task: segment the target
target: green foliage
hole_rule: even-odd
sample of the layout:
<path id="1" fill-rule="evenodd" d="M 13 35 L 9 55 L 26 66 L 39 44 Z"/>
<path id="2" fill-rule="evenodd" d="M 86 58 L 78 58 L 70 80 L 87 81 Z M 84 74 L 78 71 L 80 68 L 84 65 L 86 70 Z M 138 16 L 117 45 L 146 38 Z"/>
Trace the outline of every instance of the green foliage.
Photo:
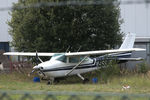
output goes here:
<path id="1" fill-rule="evenodd" d="M 98 75 L 102 78 L 100 78 L 102 83 L 107 83 L 109 79 L 113 78 L 112 77 L 120 75 L 120 68 L 115 60 L 112 60 L 108 62 L 107 63 L 104 67 L 99 66 L 102 67 L 96 72 L 100 74 Z"/>
<path id="2" fill-rule="evenodd" d="M 122 36 L 120 32 L 120 26 L 121 22 L 120 17 L 119 6 L 114 6 L 113 4 L 105 5 L 101 5 L 103 4 L 99 5 L 77 6 L 58 6 L 48 7 L 42 6 L 39 8 L 32 8 L 18 9 L 12 10 L 11 14 L 12 18 L 7 24 L 11 27 L 10 28 L 9 32 L 13 39 L 12 46 L 13 46 L 19 51 L 32 51 L 55 52 L 64 52 L 69 47 L 67 46 L 72 46 L 71 51 L 77 51 L 80 46 L 82 46 L 81 50 L 94 50 L 111 48 L 115 46 L 121 42 L 121 38 Z M 13 5 L 15 7 L 21 5 L 27 5 L 40 2 L 50 2 L 55 0 L 18 0 L 18 2 Z M 57 0 L 58 2 L 63 0 Z M 114 1 L 118 1 L 116 0 L 112 0 L 112 2 Z"/>
<path id="3" fill-rule="evenodd" d="M 137 68 L 138 72 L 139 73 L 146 74 L 150 69 L 146 62 L 142 62 L 144 63 L 140 63 L 138 66 L 138 70 Z"/>

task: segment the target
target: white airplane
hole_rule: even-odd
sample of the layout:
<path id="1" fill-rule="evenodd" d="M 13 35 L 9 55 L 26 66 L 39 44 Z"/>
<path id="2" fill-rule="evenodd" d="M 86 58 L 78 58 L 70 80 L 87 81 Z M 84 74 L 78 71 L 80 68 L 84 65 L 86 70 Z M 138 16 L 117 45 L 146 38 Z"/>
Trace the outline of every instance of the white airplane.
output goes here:
<path id="1" fill-rule="evenodd" d="M 4 53 L 4 55 L 8 55 L 27 56 L 36 56 L 41 62 L 41 63 L 33 67 L 33 69 L 32 73 L 36 71 L 42 78 L 45 78 L 49 80 L 48 83 L 53 83 L 54 79 L 56 78 L 68 76 L 72 75 L 76 75 L 82 79 L 84 81 L 86 81 L 86 79 L 80 75 L 83 73 L 84 73 L 99 69 L 101 68 L 100 64 L 105 60 L 107 56 L 107 60 L 114 59 L 118 60 L 121 64 L 121 62 L 131 61 L 142 60 L 142 58 L 131 58 L 131 55 L 133 51 L 142 51 L 146 49 L 137 48 L 133 48 L 134 43 L 135 39 L 135 34 L 128 33 L 130 34 L 127 34 L 120 48 L 119 49 L 109 50 L 88 51 L 82 52 L 78 52 L 60 53 L 46 53 L 28 52 L 8 52 Z M 39 57 L 40 56 L 51 56 L 51 59 L 48 61 L 43 62 Z M 95 58 L 91 58 L 89 57 L 93 55 L 99 55 L 99 56 Z"/>

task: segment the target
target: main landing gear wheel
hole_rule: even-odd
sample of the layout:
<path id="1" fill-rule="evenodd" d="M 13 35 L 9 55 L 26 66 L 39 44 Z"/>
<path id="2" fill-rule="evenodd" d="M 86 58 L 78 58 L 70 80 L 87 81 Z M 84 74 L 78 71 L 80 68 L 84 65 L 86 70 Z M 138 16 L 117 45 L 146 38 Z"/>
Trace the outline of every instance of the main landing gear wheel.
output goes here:
<path id="1" fill-rule="evenodd" d="M 47 85 L 51 85 L 52 84 L 49 80 L 47 83 Z"/>
<path id="2" fill-rule="evenodd" d="M 54 82 L 54 78 L 50 78 L 48 82 L 47 81 L 47 85 L 52 85 Z"/>
<path id="3" fill-rule="evenodd" d="M 87 79 L 86 77 L 83 81 L 83 84 L 90 82 L 89 81 L 88 77 Z"/>

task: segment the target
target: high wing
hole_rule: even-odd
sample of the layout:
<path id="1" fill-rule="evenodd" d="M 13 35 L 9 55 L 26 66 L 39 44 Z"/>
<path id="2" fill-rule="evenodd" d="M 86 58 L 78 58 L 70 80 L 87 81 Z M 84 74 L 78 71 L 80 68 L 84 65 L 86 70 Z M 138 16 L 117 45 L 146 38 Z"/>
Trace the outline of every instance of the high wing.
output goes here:
<path id="1" fill-rule="evenodd" d="M 91 51 L 78 52 L 66 53 L 61 53 L 66 55 L 64 56 L 84 56 L 89 55 L 87 56 L 94 55 L 100 55 L 112 53 L 121 53 L 126 52 L 139 51 L 143 51 L 146 49 L 137 48 L 133 48 L 131 49 L 121 49 L 109 50 L 105 50 Z M 36 52 L 7 52 L 2 55 L 9 55 L 24 56 L 36 56 Z M 59 54 L 57 53 L 38 53 L 38 56 L 53 56 L 55 54 Z"/>
<path id="2" fill-rule="evenodd" d="M 88 56 L 93 55 L 100 55 L 114 53 L 122 53 L 126 52 L 139 51 L 145 51 L 145 49 L 137 48 L 133 48 L 129 49 L 118 49 L 110 50 L 106 50 L 92 51 L 79 52 L 65 53 L 65 56 L 81 56 L 90 55 Z"/>
<path id="3" fill-rule="evenodd" d="M 2 55 L 9 55 L 22 56 L 36 56 L 36 52 L 7 52 Z M 52 56 L 56 53 L 38 53 L 38 56 Z"/>
<path id="4" fill-rule="evenodd" d="M 143 51 L 146 49 L 137 48 L 133 48 L 131 49 L 121 49 L 109 50 L 105 50 L 91 51 L 78 52 L 66 53 L 61 53 L 66 55 L 64 56 L 84 56 L 89 55 L 87 56 L 94 55 L 100 55 L 112 53 L 121 53 L 126 52 L 139 51 Z M 9 55 L 24 56 L 36 56 L 36 52 L 7 52 L 2 55 Z M 38 53 L 38 56 L 53 56 L 55 54 L 60 54 L 58 53 Z"/>

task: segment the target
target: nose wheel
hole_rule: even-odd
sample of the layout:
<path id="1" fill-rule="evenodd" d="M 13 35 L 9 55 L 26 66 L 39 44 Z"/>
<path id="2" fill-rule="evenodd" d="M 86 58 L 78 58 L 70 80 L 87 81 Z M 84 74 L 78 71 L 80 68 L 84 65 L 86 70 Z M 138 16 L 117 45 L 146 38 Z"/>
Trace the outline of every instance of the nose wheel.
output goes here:
<path id="1" fill-rule="evenodd" d="M 47 83 L 47 85 L 52 85 L 54 82 L 54 78 L 50 78 Z"/>
<path id="2" fill-rule="evenodd" d="M 89 82 L 89 80 L 90 79 L 86 78 L 83 80 L 83 84 L 85 84 Z"/>

